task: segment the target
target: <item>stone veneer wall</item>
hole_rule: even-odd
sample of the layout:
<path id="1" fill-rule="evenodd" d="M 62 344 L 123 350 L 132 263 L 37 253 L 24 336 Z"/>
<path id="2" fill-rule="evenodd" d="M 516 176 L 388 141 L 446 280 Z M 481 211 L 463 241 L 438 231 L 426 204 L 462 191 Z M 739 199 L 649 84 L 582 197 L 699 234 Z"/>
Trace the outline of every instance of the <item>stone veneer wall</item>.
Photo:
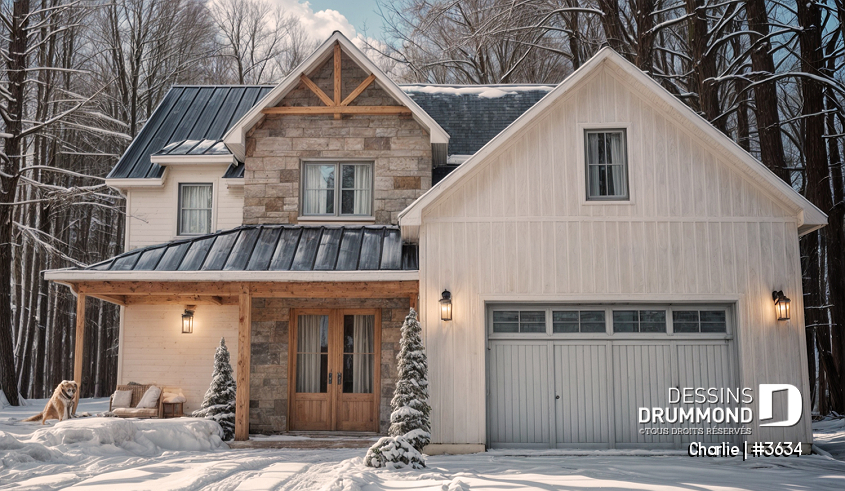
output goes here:
<path id="1" fill-rule="evenodd" d="M 381 433 L 386 433 L 389 424 L 390 406 L 397 378 L 397 355 L 400 348 L 400 328 L 410 308 L 409 298 L 405 297 L 393 299 L 308 299 L 254 298 L 252 305 L 252 331 L 250 393 L 250 432 L 268 434 L 288 431 L 288 361 L 290 308 L 381 308 L 381 373 L 379 423 Z"/>
<path id="2" fill-rule="evenodd" d="M 339 121 L 331 115 L 298 116 L 268 115 L 247 134 L 245 168 L 243 224 L 297 223 L 299 214 L 301 162 L 310 159 L 330 159 L 374 162 L 374 217 L 377 224 L 396 224 L 398 214 L 431 186 L 432 153 L 429 133 L 409 116 L 372 115 L 345 116 Z M 352 92 L 368 75 L 344 54 L 342 60 L 343 98 Z M 279 106 L 321 106 L 325 105 L 306 87 L 301 83 L 280 102 Z M 374 82 L 351 105 L 399 105 L 394 99 Z M 330 60 L 308 76 L 331 98 L 333 93 L 333 64 Z"/>

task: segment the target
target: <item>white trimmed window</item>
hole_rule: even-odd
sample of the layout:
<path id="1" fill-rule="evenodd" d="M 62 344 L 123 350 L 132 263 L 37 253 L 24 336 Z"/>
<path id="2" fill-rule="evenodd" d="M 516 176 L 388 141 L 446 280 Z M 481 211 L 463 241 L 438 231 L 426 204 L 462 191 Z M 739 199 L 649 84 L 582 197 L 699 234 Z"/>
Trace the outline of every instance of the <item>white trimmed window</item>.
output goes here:
<path id="1" fill-rule="evenodd" d="M 585 130 L 585 152 L 587 183 L 587 200 L 625 200 L 629 199 L 628 184 L 628 170 L 626 132 L 623 128 L 612 130 Z"/>
<path id="2" fill-rule="evenodd" d="M 652 336 L 662 337 L 675 335 L 724 336 L 729 334 L 730 306 L 656 305 L 523 305 L 491 305 L 489 312 L 489 334 L 495 338 L 548 336 L 554 338 L 588 338 L 600 334 L 628 339 Z"/>
<path id="3" fill-rule="evenodd" d="M 185 183 L 179 185 L 178 235 L 199 235 L 211 233 L 213 198 L 213 185 L 209 183 Z"/>
<path id="4" fill-rule="evenodd" d="M 373 198 L 373 163 L 345 162 L 306 162 L 303 166 L 303 179 L 302 216 L 372 216 Z"/>

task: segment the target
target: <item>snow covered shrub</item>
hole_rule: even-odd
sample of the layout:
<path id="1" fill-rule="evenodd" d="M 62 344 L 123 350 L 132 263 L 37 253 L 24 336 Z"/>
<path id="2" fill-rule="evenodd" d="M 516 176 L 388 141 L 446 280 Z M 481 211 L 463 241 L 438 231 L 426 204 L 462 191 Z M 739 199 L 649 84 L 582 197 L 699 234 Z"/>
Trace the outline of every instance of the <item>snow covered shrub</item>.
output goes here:
<path id="1" fill-rule="evenodd" d="M 403 436 L 389 436 L 380 438 L 368 451 L 365 457 L 364 462 L 366 466 L 377 468 L 381 468 L 400 469 L 408 466 L 414 469 L 421 469 L 425 467 L 425 461 L 421 453 Z"/>
<path id="2" fill-rule="evenodd" d="M 211 384 L 205 395 L 200 409 L 193 412 L 192 416 L 214 420 L 220 425 L 224 433 L 222 440 L 226 441 L 234 439 L 235 418 L 236 386 L 231 365 L 229 352 L 225 344 L 225 339 L 221 337 L 220 346 L 216 350 Z"/>
<path id="3" fill-rule="evenodd" d="M 415 310 L 411 309 L 401 329 L 400 351 L 398 355 L 398 380 L 391 403 L 392 411 L 389 435 L 396 437 L 403 436 L 420 453 L 430 441 L 430 407 L 428 403 L 427 359 L 420 335 L 421 329 Z"/>

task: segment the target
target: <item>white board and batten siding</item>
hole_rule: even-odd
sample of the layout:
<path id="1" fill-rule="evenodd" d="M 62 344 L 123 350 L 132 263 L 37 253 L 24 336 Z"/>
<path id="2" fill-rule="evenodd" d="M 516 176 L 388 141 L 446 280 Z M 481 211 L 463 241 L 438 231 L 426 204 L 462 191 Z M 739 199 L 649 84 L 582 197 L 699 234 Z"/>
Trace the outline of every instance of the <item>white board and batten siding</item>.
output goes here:
<path id="1" fill-rule="evenodd" d="M 236 361 L 238 341 L 238 306 L 199 305 L 194 314 L 194 333 L 186 334 L 181 333 L 181 316 L 185 307 L 178 305 L 130 305 L 124 307 L 119 366 L 119 384 L 125 384 L 131 381 L 143 384 L 154 383 L 164 387 L 180 387 L 187 399 L 185 413 L 198 409 L 211 382 L 215 352 L 221 337 L 225 338 L 230 355 L 230 362 L 236 377 L 237 365 Z"/>
<path id="2" fill-rule="evenodd" d="M 135 187 L 126 189 L 128 212 L 126 239 L 126 250 L 168 242 L 177 238 L 178 192 L 180 183 L 212 183 L 213 205 L 211 231 L 231 229 L 242 225 L 244 200 L 242 186 L 229 187 L 223 178 L 228 164 L 207 165 L 171 166 L 165 175 L 166 178 L 162 187 Z"/>
<path id="3" fill-rule="evenodd" d="M 421 310 L 430 368 L 433 442 L 447 444 L 486 444 L 488 389 L 485 383 L 486 362 L 500 356 L 530 358 L 534 364 L 554 363 L 554 357 L 536 345 L 519 346 L 516 353 L 500 352 L 501 346 L 486 341 L 486 306 L 497 302 L 592 303 L 705 302 L 731 305 L 737 326 L 737 374 L 739 386 L 756 388 L 759 383 L 789 383 L 808 393 L 798 236 L 799 208 L 755 182 L 730 153 L 704 135 L 689 120 L 617 67 L 604 63 L 463 176 L 423 209 L 419 226 Z M 630 201 L 619 203 L 586 202 L 583 165 L 584 129 L 618 127 L 627 129 Z M 792 428 L 761 428 L 752 423 L 754 440 L 811 442 L 810 409 L 805 396 L 804 419 Z M 782 290 L 792 299 L 792 320 L 776 322 L 771 291 Z M 615 345 L 600 353 L 578 354 L 589 346 L 559 346 L 556 350 L 576 350 L 563 358 L 583 356 L 586 364 L 613 351 L 635 349 Z M 454 321 L 441 322 L 438 302 L 442 289 L 452 291 Z M 572 379 L 557 381 L 567 390 L 581 390 L 580 373 L 571 373 Z M 536 390 L 527 380 L 513 380 L 513 390 Z M 583 430 L 609 434 L 611 429 L 598 425 Z M 540 433 L 550 430 L 541 424 L 530 429 Z M 537 411 L 551 411 L 542 400 Z M 602 394 L 585 394 L 600 403 Z M 527 409 L 515 406 L 501 410 L 522 411 Z"/>

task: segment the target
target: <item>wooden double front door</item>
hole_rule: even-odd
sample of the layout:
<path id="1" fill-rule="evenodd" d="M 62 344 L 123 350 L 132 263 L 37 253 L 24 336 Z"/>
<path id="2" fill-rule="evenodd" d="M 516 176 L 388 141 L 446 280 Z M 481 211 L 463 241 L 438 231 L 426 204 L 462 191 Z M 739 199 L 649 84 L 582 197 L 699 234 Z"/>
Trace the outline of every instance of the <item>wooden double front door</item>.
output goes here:
<path id="1" fill-rule="evenodd" d="M 291 402 L 290 430 L 327 431 L 378 431 L 378 418 L 380 383 L 380 347 L 381 319 L 379 309 L 297 309 L 291 311 L 291 361 L 290 374 Z"/>

